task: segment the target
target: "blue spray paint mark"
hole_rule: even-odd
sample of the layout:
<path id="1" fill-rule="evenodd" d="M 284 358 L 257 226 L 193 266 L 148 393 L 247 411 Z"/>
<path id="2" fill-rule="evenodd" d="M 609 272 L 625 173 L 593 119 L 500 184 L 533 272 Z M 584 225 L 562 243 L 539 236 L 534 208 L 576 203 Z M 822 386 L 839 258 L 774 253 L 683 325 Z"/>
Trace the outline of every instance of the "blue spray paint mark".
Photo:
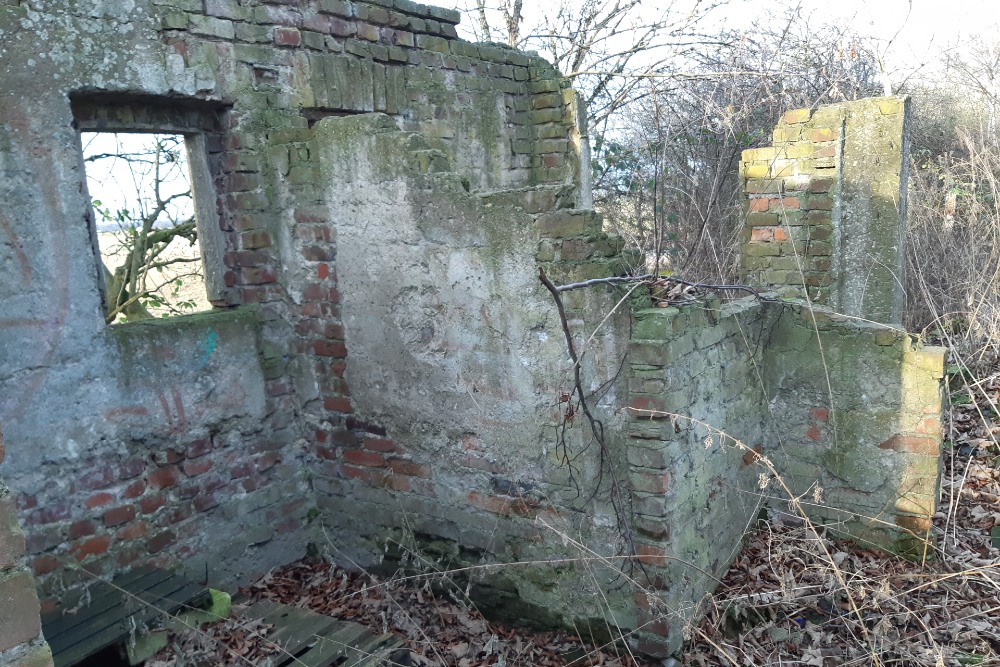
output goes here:
<path id="1" fill-rule="evenodd" d="M 210 330 L 207 335 L 199 344 L 199 348 L 201 353 L 199 356 L 199 367 L 203 367 L 208 364 L 217 346 L 217 342 L 218 338 L 217 334 L 214 330 Z"/>

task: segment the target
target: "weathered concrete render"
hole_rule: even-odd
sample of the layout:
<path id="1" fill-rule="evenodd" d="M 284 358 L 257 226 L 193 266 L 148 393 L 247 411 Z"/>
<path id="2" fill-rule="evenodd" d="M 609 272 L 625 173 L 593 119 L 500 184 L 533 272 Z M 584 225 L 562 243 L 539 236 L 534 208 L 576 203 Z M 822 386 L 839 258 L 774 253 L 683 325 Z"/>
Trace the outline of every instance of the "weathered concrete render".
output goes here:
<path id="1" fill-rule="evenodd" d="M 667 616 L 673 624 L 697 616 L 697 602 L 721 578 L 739 549 L 741 536 L 756 520 L 760 509 L 812 520 L 815 525 L 877 547 L 914 556 L 923 555 L 937 496 L 943 349 L 922 346 L 900 330 L 781 301 L 766 303 L 744 300 L 636 311 L 630 351 L 627 457 L 635 500 L 635 529 L 652 583 L 661 582 L 663 590 L 649 608 L 650 621 Z"/>
<path id="2" fill-rule="evenodd" d="M 855 536 L 901 550 L 926 531 L 934 497 L 940 358 L 897 330 L 780 302 L 714 301 L 663 309 L 605 286 L 563 293 L 568 326 L 582 355 L 581 378 L 605 437 L 598 439 L 573 396 L 573 370 L 553 300 L 537 279 L 540 269 L 557 284 L 624 273 L 622 242 L 606 235 L 581 186 L 580 109 L 566 81 L 536 56 L 456 39 L 457 12 L 400 1 L 98 0 L 66 5 L 42 0 L 0 6 L 0 190 L 0 262 L 10 279 L 0 285 L 0 423 L 8 440 L 3 469 L 24 532 L 26 557 L 16 556 L 11 571 L 24 582 L 32 569 L 44 610 L 74 603 L 88 580 L 147 562 L 185 570 L 227 590 L 312 549 L 349 563 L 380 568 L 478 565 L 470 590 L 503 615 L 542 624 L 587 625 L 599 634 L 617 626 L 637 649 L 662 656 L 680 647 L 683 626 L 735 553 L 763 498 L 761 455 L 797 490 L 823 492 L 804 511 Z M 160 321 L 106 326 L 79 135 L 81 129 L 182 131 L 199 151 L 198 220 L 215 311 Z M 0 646 L 42 651 L 38 636 L 3 629 Z M 619 586 L 623 568 L 639 587 Z M 34 50 L 40 35 L 52 49 Z"/>

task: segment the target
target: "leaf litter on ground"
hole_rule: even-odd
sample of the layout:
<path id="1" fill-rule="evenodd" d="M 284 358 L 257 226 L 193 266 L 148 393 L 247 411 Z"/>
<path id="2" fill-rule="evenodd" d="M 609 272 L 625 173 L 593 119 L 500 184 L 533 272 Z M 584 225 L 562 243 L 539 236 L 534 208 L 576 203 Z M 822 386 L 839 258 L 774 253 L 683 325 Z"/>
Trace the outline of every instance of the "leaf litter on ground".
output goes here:
<path id="1" fill-rule="evenodd" d="M 402 639 L 411 653 L 411 664 L 423 667 L 483 667 L 487 666 L 590 667 L 598 665 L 610 667 L 645 667 L 652 664 L 640 660 L 613 646 L 598 648 L 565 631 L 541 632 L 487 620 L 444 574 L 432 578 L 380 578 L 362 571 L 349 571 L 321 558 L 306 558 L 269 573 L 240 593 L 247 601 L 267 599 L 365 625 L 377 634 L 391 633 Z M 248 652 L 242 637 L 231 630 L 242 622 L 253 623 L 239 612 L 246 607 L 236 605 L 233 617 L 226 623 L 206 627 L 200 634 L 186 633 L 184 643 L 175 641 L 157 656 L 156 667 L 174 665 L 180 650 L 187 655 L 185 665 L 223 665 L 264 664 L 281 650 L 266 641 L 266 627 L 260 640 Z M 215 662 L 192 662 L 189 656 L 211 656 Z"/>

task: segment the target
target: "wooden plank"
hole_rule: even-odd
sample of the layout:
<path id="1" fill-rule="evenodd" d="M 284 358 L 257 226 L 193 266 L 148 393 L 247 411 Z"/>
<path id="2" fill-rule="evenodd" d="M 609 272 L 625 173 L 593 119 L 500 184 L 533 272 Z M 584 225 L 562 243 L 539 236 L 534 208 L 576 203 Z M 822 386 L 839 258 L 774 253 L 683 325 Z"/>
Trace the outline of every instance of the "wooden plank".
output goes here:
<path id="1" fill-rule="evenodd" d="M 127 586 L 152 573 L 165 573 L 162 569 L 149 566 L 140 566 L 114 578 L 111 582 L 120 587 L 123 583 Z M 97 599 L 114 591 L 104 580 L 95 577 L 93 588 L 101 588 L 102 592 L 96 595 L 92 594 L 91 599 L 96 602 Z M 50 625 L 63 618 L 66 615 L 58 609 L 42 615 L 43 624 Z"/>
<path id="2" fill-rule="evenodd" d="M 204 609 L 212 603 L 212 595 L 207 587 L 198 583 L 187 581 L 182 588 L 169 596 L 162 598 L 162 604 L 156 605 L 161 609 L 172 615 L 184 611 L 199 609 Z"/>
<path id="3" fill-rule="evenodd" d="M 79 626 L 71 633 L 65 633 L 57 638 L 55 646 L 51 646 L 53 654 L 67 654 L 66 660 L 78 661 L 95 651 L 125 639 L 132 631 L 132 618 L 137 626 L 141 626 L 160 615 L 162 610 L 168 613 L 181 609 L 184 599 L 190 600 L 199 597 L 212 598 L 205 587 L 176 577 L 171 577 L 150 588 L 124 600 L 123 604 L 109 610 L 105 615 L 92 619 L 85 625 Z M 79 656 L 82 651 L 87 655 Z"/>
<path id="4" fill-rule="evenodd" d="M 97 594 L 92 593 L 88 604 L 72 614 L 57 615 L 43 622 L 43 628 L 46 638 L 51 638 L 68 631 L 120 604 L 124 596 L 118 588 L 134 593 L 159 583 L 172 575 L 162 569 L 145 567 L 137 569 L 113 580 L 111 585 L 99 579 L 92 587 L 98 590 Z"/>
<path id="5" fill-rule="evenodd" d="M 92 618 L 85 624 L 76 626 L 73 630 L 57 637 L 54 644 L 50 641 L 56 667 L 72 665 L 106 647 L 126 640 L 132 631 L 132 618 L 138 628 L 165 612 L 173 612 L 193 601 L 203 603 L 212 598 L 205 587 L 172 575 L 165 580 L 134 595 L 137 600 L 130 597 L 110 609 L 102 616 Z M 132 605 L 139 605 L 133 609 Z"/>
<path id="6" fill-rule="evenodd" d="M 123 602 L 129 596 L 116 589 L 111 589 L 108 593 L 80 610 L 77 614 L 67 616 L 63 622 L 43 627 L 49 644 L 55 647 L 52 651 L 57 651 L 58 647 L 75 643 L 80 635 L 88 633 L 87 629 L 95 624 L 106 625 L 109 621 L 99 620 L 114 618 L 122 614 Z M 144 583 L 155 585 L 165 580 L 158 575 L 151 573 L 142 579 Z"/>
<path id="7" fill-rule="evenodd" d="M 137 583 L 143 578 L 153 575 L 163 578 L 171 574 L 162 569 L 148 566 L 142 566 L 131 570 L 112 579 L 110 583 L 120 587 L 126 587 L 136 585 L 142 585 Z M 102 579 L 94 578 L 92 588 L 100 588 L 101 592 L 97 594 L 91 594 L 91 602 L 98 602 L 101 598 L 114 593 L 115 589 Z M 67 616 L 58 609 L 42 616 L 42 621 L 47 625 L 54 623 Z M 78 613 L 70 616 L 78 616 Z"/>
<path id="8" fill-rule="evenodd" d="M 282 647 L 283 653 L 276 658 L 278 667 L 295 662 L 295 657 L 315 644 L 317 638 L 338 625 L 338 620 L 311 611 L 280 604 L 269 600 L 260 600 L 244 612 L 248 616 L 261 619 L 265 622 L 275 626 L 274 632 L 266 639 Z"/>
<path id="9" fill-rule="evenodd" d="M 392 635 L 375 636 L 367 627 L 350 621 L 344 621 L 322 615 L 307 609 L 297 608 L 267 600 L 260 600 L 242 612 L 247 616 L 260 619 L 269 624 L 273 624 L 275 629 L 269 640 L 285 647 L 287 653 L 275 660 L 278 667 L 330 667 L 335 661 L 346 657 L 349 665 L 376 667 L 390 664 L 390 658 L 403 648 L 402 642 Z"/>
<path id="10" fill-rule="evenodd" d="M 356 623 L 341 621 L 341 625 L 336 633 L 318 638 L 317 644 L 308 651 L 299 656 L 295 663 L 296 667 L 328 667 L 335 660 L 343 656 L 352 656 L 356 654 L 352 649 L 354 645 L 367 639 L 366 635 L 370 635 L 369 629 Z"/>
<path id="11" fill-rule="evenodd" d="M 81 661 L 106 647 L 126 641 L 135 627 L 140 628 L 161 614 L 161 609 L 165 611 L 171 607 L 175 610 L 180 606 L 174 603 L 164 605 L 162 595 L 177 595 L 169 588 L 162 588 L 140 594 L 136 604 L 158 605 L 158 609 L 145 605 L 138 608 L 134 613 L 110 617 L 110 623 L 99 624 L 96 620 L 89 633 L 77 635 L 78 640 L 71 644 L 53 650 L 55 667 L 64 667 Z M 188 593 L 198 594 L 198 589 L 187 588 Z M 175 586 L 177 582 L 164 582 L 164 586 L 169 583 Z M 135 626 L 131 625 L 134 618 Z"/>
<path id="12" fill-rule="evenodd" d="M 377 637 L 371 637 L 370 641 L 356 647 L 356 651 L 351 653 L 349 657 L 349 664 L 359 667 L 383 667 L 389 664 L 389 658 L 402 648 L 402 642 L 396 637 L 390 634 Z"/>
<path id="13" fill-rule="evenodd" d="M 114 604 L 104 605 L 99 614 L 90 614 L 81 622 L 48 640 L 50 647 L 54 653 L 60 652 L 77 643 L 84 641 L 103 629 L 119 624 L 150 604 L 157 604 L 161 598 L 175 594 L 187 585 L 186 581 L 177 577 L 167 576 L 149 587 L 125 593 L 115 590 L 116 596 Z"/>

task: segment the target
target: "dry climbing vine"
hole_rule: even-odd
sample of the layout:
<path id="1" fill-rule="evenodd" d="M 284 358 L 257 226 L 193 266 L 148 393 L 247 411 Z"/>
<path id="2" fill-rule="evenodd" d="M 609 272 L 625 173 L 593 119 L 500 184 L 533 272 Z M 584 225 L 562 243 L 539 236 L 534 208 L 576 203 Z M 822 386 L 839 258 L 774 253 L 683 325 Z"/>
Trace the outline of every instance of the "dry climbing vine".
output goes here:
<path id="1" fill-rule="evenodd" d="M 558 445 L 561 452 L 562 462 L 569 470 L 571 483 L 576 486 L 572 462 L 565 440 L 566 429 L 575 417 L 577 409 L 572 406 L 572 398 L 574 394 L 580 410 L 586 418 L 593 436 L 599 448 L 599 468 L 597 481 L 586 502 L 592 501 L 598 494 L 606 475 L 610 478 L 609 500 L 615 513 L 618 531 L 629 558 L 622 559 L 623 566 L 631 568 L 638 564 L 641 570 L 643 565 L 635 558 L 636 550 L 633 538 L 631 515 L 631 489 L 619 478 L 612 461 L 611 453 L 605 438 L 604 423 L 592 413 L 583 385 L 581 355 L 577 350 L 570 329 L 561 294 L 568 291 L 601 285 L 621 286 L 631 284 L 633 289 L 643 285 L 667 288 L 667 293 L 683 298 L 691 298 L 690 291 L 744 292 L 763 302 L 777 302 L 750 286 L 734 284 L 708 284 L 649 274 L 591 279 L 557 286 L 548 277 L 543 268 L 539 266 L 539 280 L 552 296 L 554 300 L 570 358 L 573 364 L 573 387 L 571 392 L 560 394 L 560 404 L 567 404 L 558 428 Z M 578 497 L 581 493 L 577 485 Z"/>
<path id="2" fill-rule="evenodd" d="M 552 295 L 554 299 L 570 357 L 573 364 L 573 393 L 576 395 L 580 410 L 586 418 L 593 436 L 599 447 L 600 454 L 598 479 L 592 494 L 587 498 L 588 503 L 598 494 L 606 471 L 611 479 L 610 498 L 616 517 L 619 533 L 630 556 L 635 554 L 631 523 L 631 495 L 618 476 L 611 462 L 611 456 L 605 437 L 604 424 L 591 411 L 582 382 L 582 366 L 569 326 L 560 292 L 564 291 L 552 283 L 545 273 L 543 268 L 539 266 L 539 278 L 541 282 Z M 573 413 L 572 408 L 567 408 L 560 430 L 560 438 L 564 462 L 572 469 L 563 438 L 568 419 L 572 419 Z M 633 558 L 622 560 L 628 563 L 635 563 Z"/>

